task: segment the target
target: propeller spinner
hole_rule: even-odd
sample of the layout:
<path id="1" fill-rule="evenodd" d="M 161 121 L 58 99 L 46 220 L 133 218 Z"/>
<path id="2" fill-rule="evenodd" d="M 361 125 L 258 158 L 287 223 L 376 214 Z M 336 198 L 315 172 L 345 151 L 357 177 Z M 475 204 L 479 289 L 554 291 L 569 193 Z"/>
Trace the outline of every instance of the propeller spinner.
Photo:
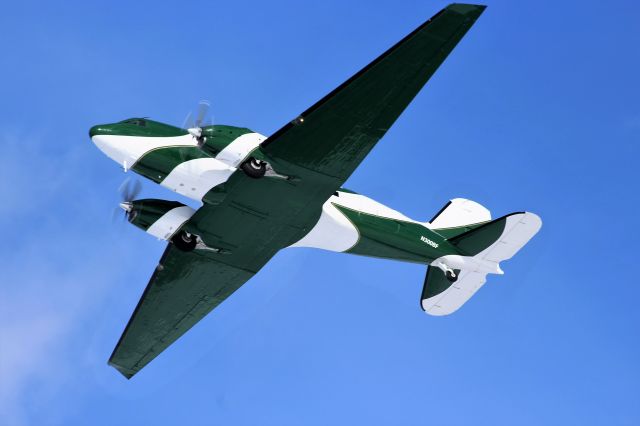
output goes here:
<path id="1" fill-rule="evenodd" d="M 132 180 L 131 178 L 127 178 L 120 186 L 118 190 L 121 196 L 121 201 L 118 206 L 124 211 L 124 215 L 125 219 L 130 221 L 130 215 L 133 209 L 132 201 L 138 196 L 141 191 L 142 187 L 141 183 L 137 180 Z"/>
<path id="2" fill-rule="evenodd" d="M 191 121 L 192 119 L 192 115 L 190 112 L 188 115 L 183 126 L 192 135 L 197 138 L 200 143 L 202 134 L 202 126 L 207 124 L 205 121 L 205 117 L 206 117 L 211 105 L 209 101 L 205 100 L 201 100 L 198 105 L 198 109 L 195 121 Z"/>

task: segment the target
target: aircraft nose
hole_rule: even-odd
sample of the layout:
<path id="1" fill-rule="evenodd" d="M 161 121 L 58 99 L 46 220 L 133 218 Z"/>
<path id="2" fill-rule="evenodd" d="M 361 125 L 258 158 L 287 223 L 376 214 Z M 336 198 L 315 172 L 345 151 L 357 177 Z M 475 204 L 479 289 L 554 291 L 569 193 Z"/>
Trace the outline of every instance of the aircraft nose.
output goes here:
<path id="1" fill-rule="evenodd" d="M 89 131 L 90 138 L 91 138 L 95 137 L 93 136 L 110 134 L 111 133 L 111 129 L 106 125 L 98 125 L 91 127 Z"/>
<path id="2" fill-rule="evenodd" d="M 89 135 L 93 143 L 105 154 L 119 164 L 126 168 L 129 159 L 128 152 L 126 148 L 126 143 L 119 139 L 121 138 L 117 124 L 103 124 L 99 125 L 95 125 L 89 129 Z"/>

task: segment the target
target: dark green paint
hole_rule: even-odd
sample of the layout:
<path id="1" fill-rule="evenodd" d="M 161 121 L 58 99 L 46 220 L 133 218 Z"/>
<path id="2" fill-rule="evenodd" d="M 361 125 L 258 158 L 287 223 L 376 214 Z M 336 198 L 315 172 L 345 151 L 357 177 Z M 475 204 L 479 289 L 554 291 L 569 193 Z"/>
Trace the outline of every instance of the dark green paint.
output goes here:
<path id="1" fill-rule="evenodd" d="M 235 291 L 253 276 L 252 272 L 232 267 L 211 258 L 208 252 L 204 251 L 183 252 L 169 244 L 109 360 L 109 364 L 118 369 L 125 377 L 130 378 Z"/>
<path id="2" fill-rule="evenodd" d="M 159 122 L 142 118 L 135 118 L 122 121 L 118 123 L 105 124 L 93 126 L 89 131 L 90 137 L 98 135 L 112 135 L 127 136 L 150 137 L 167 137 L 182 136 L 188 134 L 187 130 Z"/>
<path id="3" fill-rule="evenodd" d="M 437 233 L 448 239 L 453 237 L 464 233 L 483 225 L 488 222 L 480 222 L 478 223 L 465 225 L 465 226 L 445 228 L 434 229 Z"/>
<path id="4" fill-rule="evenodd" d="M 262 144 L 265 153 L 278 161 L 272 166 L 285 174 L 298 174 L 298 169 L 303 168 L 345 181 L 374 146 L 383 136 L 419 91 L 426 83 L 484 10 L 484 6 L 454 4 L 444 9 L 298 117 L 271 136 Z"/>
<path id="5" fill-rule="evenodd" d="M 201 148 L 211 156 L 214 157 L 227 146 L 237 138 L 245 134 L 254 133 L 251 129 L 245 128 L 222 125 L 214 125 L 203 128 L 202 135 L 204 138 L 204 142 Z"/>
<path id="6" fill-rule="evenodd" d="M 225 249 L 225 254 L 197 251 L 185 254 L 170 246 L 153 276 L 110 360 L 125 376 L 131 377 L 247 280 L 281 249 L 302 238 L 318 221 L 323 203 L 339 188 L 427 81 L 481 13 L 484 6 L 451 5 L 439 13 L 327 96 L 302 114 L 303 120 L 295 120 L 275 133 L 252 155 L 269 161 L 276 171 L 292 178 L 288 180 L 273 178 L 252 179 L 236 171 L 226 183 L 211 190 L 203 199 L 205 203 L 185 225 L 186 229 L 201 236 L 208 246 Z M 378 226 L 362 225 L 373 247 L 365 250 L 421 262 L 434 256 L 426 243 L 409 241 L 417 230 L 406 224 L 395 224 L 397 231 L 392 237 L 398 252 L 391 253 L 378 242 Z"/>
<path id="7" fill-rule="evenodd" d="M 421 301 L 437 295 L 448 289 L 453 283 L 447 279 L 443 271 L 436 267 L 428 266 L 421 297 Z M 456 274 L 460 274 L 460 270 L 453 270 Z"/>
<path id="8" fill-rule="evenodd" d="M 161 182 L 174 168 L 186 161 L 202 158 L 209 158 L 210 156 L 196 146 L 171 146 L 169 147 L 162 147 L 151 151 L 142 156 L 133 166 L 132 170 L 152 180 L 157 183 Z"/>
<path id="9" fill-rule="evenodd" d="M 462 255 L 474 256 L 482 251 L 497 241 L 502 234 L 506 224 L 507 217 L 521 213 L 512 213 L 510 214 L 486 223 L 470 231 L 452 238 L 449 240 Z"/>
<path id="10" fill-rule="evenodd" d="M 275 178 L 251 179 L 241 171 L 236 171 L 227 182 L 213 189 L 202 198 L 205 204 L 192 218 L 187 225 L 188 229 L 201 236 L 208 245 L 230 251 L 224 258 L 224 262 L 257 272 L 279 249 L 289 246 L 304 236 L 318 221 L 323 203 L 336 189 L 327 188 L 311 179 L 305 179 L 301 181 L 291 181 Z M 335 186 L 340 186 L 336 181 Z"/>
<path id="11" fill-rule="evenodd" d="M 132 206 L 132 210 L 129 214 L 129 222 L 145 231 L 162 216 L 171 210 L 175 208 L 184 206 L 184 204 L 174 201 L 170 201 L 158 199 L 139 199 L 131 202 Z"/>
<path id="12" fill-rule="evenodd" d="M 233 141 L 244 134 L 253 133 L 250 129 L 221 125 L 203 127 L 204 144 L 201 148 L 194 146 L 168 146 L 155 149 L 146 153 L 135 163 L 131 169 L 153 181 L 159 183 L 176 167 L 186 161 L 202 158 L 212 158 Z"/>
<path id="13" fill-rule="evenodd" d="M 448 240 L 459 254 L 469 256 L 474 256 L 481 252 L 497 241 L 504 231 L 507 218 L 512 215 L 520 213 L 512 213 L 497 219 L 480 224 L 471 225 L 471 229 L 461 233 L 454 233 L 458 229 L 465 229 L 463 228 L 456 228 L 438 229 L 437 232 L 441 234 L 443 231 L 452 232 L 456 236 L 448 237 Z M 440 268 L 429 266 L 426 274 L 421 300 L 427 299 L 437 295 L 449 288 L 453 284 L 446 277 Z M 455 274 L 459 274 L 461 270 L 455 270 Z"/>
<path id="14" fill-rule="evenodd" d="M 420 224 L 382 217 L 361 212 L 335 204 L 333 205 L 349 219 L 359 232 L 359 241 L 347 252 L 360 255 L 426 264 L 441 256 L 451 254 L 458 254 L 454 247 L 449 244 L 442 236 Z M 421 237 L 425 237 L 438 244 L 437 249 L 421 240 Z"/>

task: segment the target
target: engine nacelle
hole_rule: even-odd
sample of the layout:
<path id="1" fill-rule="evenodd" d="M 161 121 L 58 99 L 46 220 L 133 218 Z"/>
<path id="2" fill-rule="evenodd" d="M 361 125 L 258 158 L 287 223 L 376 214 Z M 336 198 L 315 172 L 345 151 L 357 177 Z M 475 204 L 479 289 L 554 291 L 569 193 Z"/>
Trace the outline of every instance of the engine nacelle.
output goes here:
<path id="1" fill-rule="evenodd" d="M 256 150 L 266 137 L 247 128 L 220 125 L 206 126 L 202 130 L 202 135 L 199 141 L 199 147 L 208 155 L 232 168 L 236 168 L 240 167 L 241 163 L 246 160 L 249 155 Z"/>
<path id="2" fill-rule="evenodd" d="M 123 207 L 127 212 L 128 221 L 148 233 L 159 239 L 166 240 L 170 240 L 193 215 L 196 210 L 179 202 L 156 199 L 144 199 L 123 203 Z"/>
<path id="3" fill-rule="evenodd" d="M 225 148 L 234 141 L 244 135 L 256 133 L 249 129 L 224 125 L 213 125 L 202 128 L 202 144 L 200 145 L 201 149 L 214 158 Z"/>

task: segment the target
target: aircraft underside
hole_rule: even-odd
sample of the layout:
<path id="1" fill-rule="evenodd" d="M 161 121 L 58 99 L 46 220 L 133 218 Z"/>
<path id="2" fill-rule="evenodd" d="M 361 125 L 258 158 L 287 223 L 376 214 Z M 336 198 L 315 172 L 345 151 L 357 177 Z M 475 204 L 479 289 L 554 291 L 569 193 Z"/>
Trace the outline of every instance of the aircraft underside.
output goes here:
<path id="1" fill-rule="evenodd" d="M 528 212 L 512 213 L 493 220 L 488 210 L 476 202 L 460 198 L 451 199 L 429 222 L 416 221 L 380 203 L 341 187 L 399 116 L 484 11 L 484 5 L 453 4 L 446 7 L 323 98 L 267 138 L 247 128 L 205 124 L 206 103 L 202 104 L 196 119 L 185 129 L 144 118 L 135 118 L 91 128 L 90 135 L 94 144 L 126 171 L 132 171 L 179 194 L 202 203 L 197 209 L 172 200 L 136 199 L 138 187 L 125 187 L 122 206 L 130 223 L 169 243 L 108 362 L 129 379 L 254 275 L 280 250 L 289 247 L 308 247 L 428 265 L 420 305 L 430 315 L 447 315 L 457 310 L 485 283 L 487 274 L 503 274 L 499 263 L 512 257 L 541 227 L 540 217 Z"/>

